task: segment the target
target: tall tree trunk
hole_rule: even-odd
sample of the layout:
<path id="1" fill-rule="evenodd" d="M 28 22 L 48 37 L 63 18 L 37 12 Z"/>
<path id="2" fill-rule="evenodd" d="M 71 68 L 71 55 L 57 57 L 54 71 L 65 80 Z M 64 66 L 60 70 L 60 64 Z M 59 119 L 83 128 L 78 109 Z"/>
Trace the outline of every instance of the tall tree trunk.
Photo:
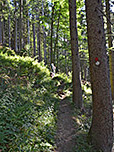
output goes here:
<path id="1" fill-rule="evenodd" d="M 38 25 L 37 30 L 38 28 L 37 33 L 37 46 L 38 58 L 39 63 L 41 60 L 41 55 L 40 42 L 40 26 L 38 22 Z"/>
<path id="2" fill-rule="evenodd" d="M 30 44 L 30 26 L 29 15 L 29 11 L 28 9 L 28 13 L 27 26 L 27 31 L 28 33 L 27 38 L 27 42 L 29 46 Z"/>
<path id="3" fill-rule="evenodd" d="M 52 7 L 52 12 L 51 25 L 51 63 L 53 63 L 53 28 L 54 16 L 54 4 Z"/>
<path id="4" fill-rule="evenodd" d="M 111 95 L 111 91 L 109 77 L 109 72 L 107 59 L 106 50 L 106 45 L 104 31 L 103 17 L 102 10 L 102 0 L 97 0 L 99 1 L 93 0 L 86 0 L 86 4 L 87 22 L 88 43 L 89 52 L 90 68 L 91 83 L 92 87 L 93 109 L 92 122 L 91 127 L 89 133 L 89 137 L 90 141 L 95 147 L 98 151 L 100 150 L 104 152 L 111 152 L 112 147 L 113 125 L 112 101 Z"/>
<path id="5" fill-rule="evenodd" d="M 57 63 L 56 68 L 56 72 L 59 72 L 59 52 L 57 48 Z"/>
<path id="6" fill-rule="evenodd" d="M 51 45 L 48 45 L 47 50 L 47 63 L 50 64 L 51 62 L 51 58 L 50 53 L 51 55 L 50 46 Z M 51 36 L 50 35 L 50 27 L 47 34 L 47 37 Z M 49 38 L 48 40 L 47 38 L 47 44 L 51 43 L 50 42 Z"/>
<path id="7" fill-rule="evenodd" d="M 40 40 L 40 27 L 39 16 L 37 14 L 37 22 L 38 20 L 37 27 L 37 48 L 38 56 L 38 60 L 40 63 L 42 59 L 41 55 L 41 51 Z"/>
<path id="8" fill-rule="evenodd" d="M 33 21 L 32 25 L 33 35 L 33 45 L 34 49 L 33 47 L 34 51 L 34 58 L 36 55 L 36 45 L 35 38 L 36 40 L 35 35 L 35 26 L 34 19 L 34 15 L 32 15 L 32 19 Z"/>
<path id="9" fill-rule="evenodd" d="M 0 46 L 2 43 L 2 15 L 0 15 Z M 2 13 L 2 3 L 0 3 L 0 10 Z"/>
<path id="10" fill-rule="evenodd" d="M 106 0 L 106 9 L 107 23 L 107 27 L 108 41 L 108 47 L 111 48 L 112 46 L 112 38 L 111 34 L 112 34 L 111 30 L 110 17 L 110 5 L 109 0 Z"/>
<path id="11" fill-rule="evenodd" d="M 20 0 L 20 22 L 19 33 L 20 43 L 19 41 L 20 47 L 19 46 L 20 51 L 21 51 L 23 47 L 23 0 Z"/>
<path id="12" fill-rule="evenodd" d="M 43 42 L 44 56 L 44 60 L 45 66 L 47 63 L 47 56 L 46 43 L 46 37 L 45 28 L 46 27 L 42 26 L 43 30 Z M 44 0 L 42 0 L 42 16 L 44 16 Z"/>
<path id="13" fill-rule="evenodd" d="M 65 49 L 65 71 L 66 75 L 68 75 L 67 68 L 67 51 Z"/>
<path id="14" fill-rule="evenodd" d="M 0 15 L 0 44 L 2 44 L 2 23 L 1 19 L 2 19 Z"/>
<path id="15" fill-rule="evenodd" d="M 44 25 L 43 27 L 43 33 L 44 37 L 43 35 L 44 39 L 43 43 L 44 51 L 44 62 L 46 66 L 47 63 L 47 50 L 46 39 L 46 35 Z"/>
<path id="16" fill-rule="evenodd" d="M 15 41 L 14 48 L 15 52 L 17 52 L 17 4 L 16 0 L 15 1 L 15 28 L 14 33 L 15 31 L 14 36 L 14 40 L 15 38 L 14 43 Z"/>
<path id="17" fill-rule="evenodd" d="M 54 60 L 53 58 L 54 62 L 55 64 L 55 56 L 57 48 L 58 43 L 58 39 L 59 27 L 60 18 L 61 10 L 61 6 L 60 8 L 60 12 L 59 13 L 57 25 L 56 36 L 55 44 L 54 49 Z M 57 66 L 57 70 L 58 72 L 58 68 Z"/>
<path id="18" fill-rule="evenodd" d="M 107 23 L 107 27 L 108 41 L 108 46 L 109 48 L 113 47 L 112 42 L 112 38 L 111 34 L 112 34 L 111 30 L 110 17 L 110 5 L 109 0 L 106 0 L 106 9 Z M 112 57 L 114 53 L 113 52 L 112 50 L 109 50 L 109 60 L 110 74 L 111 89 L 112 97 L 113 101 L 114 99 L 114 71 L 112 70 L 113 66 L 112 65 L 114 61 L 114 58 Z"/>
<path id="19" fill-rule="evenodd" d="M 71 43 L 72 59 L 72 74 L 73 90 L 73 101 L 75 104 L 77 108 L 81 108 L 82 106 L 82 91 L 80 79 L 80 62 L 79 58 L 78 45 L 78 36 L 77 29 L 76 14 L 76 0 L 69 0 L 69 6 L 70 22 L 70 27 Z"/>
<path id="20" fill-rule="evenodd" d="M 113 90 L 112 94 L 113 104 L 114 102 L 114 53 L 113 49 L 111 53 L 112 61 L 112 79 L 113 83 L 111 85 L 113 86 Z"/>
<path id="21" fill-rule="evenodd" d="M 2 42 L 3 46 L 5 43 L 5 25 L 4 27 L 5 23 L 5 20 L 3 16 L 2 27 Z"/>
<path id="22" fill-rule="evenodd" d="M 11 27 L 10 21 L 11 23 L 10 15 L 9 13 L 8 20 L 8 34 L 9 40 L 8 38 L 9 48 L 11 48 L 11 30 L 10 25 Z"/>
<path id="23" fill-rule="evenodd" d="M 66 75 L 68 75 L 67 70 L 67 50 L 65 50 L 65 71 Z M 65 41 L 65 34 L 64 36 L 64 43 L 67 43 L 67 41 Z"/>
<path id="24" fill-rule="evenodd" d="M 2 43 L 4 46 L 5 42 L 5 20 L 3 10 L 5 6 L 5 1 L 3 1 L 2 4 Z"/>

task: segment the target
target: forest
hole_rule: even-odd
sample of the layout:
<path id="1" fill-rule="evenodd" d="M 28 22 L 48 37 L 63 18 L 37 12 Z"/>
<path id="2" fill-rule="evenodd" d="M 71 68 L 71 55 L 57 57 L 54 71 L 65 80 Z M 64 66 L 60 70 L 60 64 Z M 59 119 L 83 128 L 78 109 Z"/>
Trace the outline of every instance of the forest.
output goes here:
<path id="1" fill-rule="evenodd" d="M 114 106 L 114 0 L 28 0 L 0 0 L 0 152 L 114 152 L 113 122 Z"/>

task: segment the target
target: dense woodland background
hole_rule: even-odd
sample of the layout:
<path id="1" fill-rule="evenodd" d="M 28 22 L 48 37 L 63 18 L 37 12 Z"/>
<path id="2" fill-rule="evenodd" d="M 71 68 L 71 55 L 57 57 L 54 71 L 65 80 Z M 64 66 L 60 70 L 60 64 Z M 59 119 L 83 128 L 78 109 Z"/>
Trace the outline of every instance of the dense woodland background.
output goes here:
<path id="1" fill-rule="evenodd" d="M 0 0 L 0 82 L 0 149 L 1 152 L 19 151 L 30 152 L 51 152 L 56 150 L 56 146 L 55 139 L 57 127 L 57 114 L 59 110 L 60 102 L 63 98 L 68 98 L 73 108 L 73 118 L 77 126 L 77 131 L 76 138 L 77 144 L 74 148 L 74 152 L 92 152 L 100 150 L 104 152 L 111 152 L 112 146 L 113 121 L 112 116 L 112 112 L 114 96 L 114 14 L 114 2 L 111 0 L 98 0 L 98 2 L 89 0 L 68 0 L 53 0 L 49 1 L 45 0 Z M 66 151 L 59 151 L 62 152 L 68 152 Z"/>
<path id="2" fill-rule="evenodd" d="M 64 0 L 60 2 L 59 1 L 55 1 L 50 2 L 46 1 L 24 0 L 15 0 L 3 1 L 0 2 L 1 14 L 0 19 L 2 30 L 0 36 L 0 42 L 5 45 L 15 50 L 15 52 L 21 55 L 34 57 L 38 58 L 38 61 L 44 61 L 48 65 L 53 62 L 58 70 L 67 74 L 71 69 L 71 61 L 70 40 L 69 17 L 69 7 L 68 2 Z M 82 79 L 89 79 L 88 53 L 87 40 L 87 25 L 86 20 L 85 5 L 83 0 L 77 2 L 77 17 L 78 39 L 78 46 L 80 54 L 81 66 L 81 75 Z M 106 5 L 104 1 L 103 6 L 103 13 L 105 21 L 105 31 L 107 41 L 109 35 L 107 31 L 106 20 L 108 20 L 113 29 L 113 13 L 110 9 L 110 18 L 106 17 Z M 112 7 L 114 2 L 110 1 Z M 108 40 L 107 42 L 107 51 L 108 49 Z"/>

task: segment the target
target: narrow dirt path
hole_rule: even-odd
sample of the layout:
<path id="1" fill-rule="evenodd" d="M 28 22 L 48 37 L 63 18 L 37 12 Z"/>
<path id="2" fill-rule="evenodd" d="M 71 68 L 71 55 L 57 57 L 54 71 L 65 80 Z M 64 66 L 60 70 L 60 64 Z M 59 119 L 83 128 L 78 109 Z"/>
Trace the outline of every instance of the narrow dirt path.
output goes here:
<path id="1" fill-rule="evenodd" d="M 75 136 L 76 129 L 72 116 L 73 118 L 73 109 L 70 103 L 69 104 L 69 100 L 70 99 L 66 98 L 62 100 L 61 100 L 59 108 L 58 117 L 57 125 L 57 129 L 56 144 L 57 148 L 56 152 L 73 152 L 73 150 L 75 147 L 76 143 Z"/>

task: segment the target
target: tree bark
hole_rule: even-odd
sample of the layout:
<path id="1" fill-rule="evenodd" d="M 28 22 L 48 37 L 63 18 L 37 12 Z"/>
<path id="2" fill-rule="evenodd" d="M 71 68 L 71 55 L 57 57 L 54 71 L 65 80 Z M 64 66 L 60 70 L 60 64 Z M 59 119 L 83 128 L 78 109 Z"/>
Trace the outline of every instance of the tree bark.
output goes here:
<path id="1" fill-rule="evenodd" d="M 32 25 L 33 35 L 33 45 L 34 49 L 33 47 L 34 51 L 34 58 L 36 55 L 36 45 L 35 38 L 36 40 L 35 35 L 35 26 L 34 19 L 34 15 L 32 15 L 32 19 L 33 21 Z"/>
<path id="2" fill-rule="evenodd" d="M 3 16 L 2 27 L 2 43 L 4 46 L 5 42 L 5 27 L 4 29 L 5 25 L 4 27 L 5 23 L 5 20 Z"/>
<path id="3" fill-rule="evenodd" d="M 112 38 L 111 34 L 112 34 L 111 30 L 110 17 L 110 5 L 109 0 L 106 0 L 106 9 L 107 23 L 107 27 L 108 41 L 108 47 L 111 48 L 112 46 Z"/>
<path id="4" fill-rule="evenodd" d="M 67 68 L 67 51 L 65 49 L 65 71 L 66 75 L 68 75 Z"/>
<path id="5" fill-rule="evenodd" d="M 4 29 L 5 25 L 5 21 L 3 11 L 2 14 L 2 43 L 4 46 L 5 40 L 5 27 Z M 5 5 L 3 1 L 2 6 L 2 11 L 4 9 L 4 5 Z"/>
<path id="6" fill-rule="evenodd" d="M 10 25 L 11 27 L 10 22 L 11 22 L 10 15 L 8 17 L 8 34 L 9 40 L 8 38 L 9 48 L 11 48 L 11 30 Z"/>
<path id="7" fill-rule="evenodd" d="M 42 26 L 43 30 L 43 42 L 44 56 L 44 62 L 46 66 L 47 62 L 47 51 L 46 48 L 47 50 L 46 41 L 46 37 L 45 28 L 46 27 Z M 42 0 L 42 16 L 44 16 L 44 0 Z"/>
<path id="8" fill-rule="evenodd" d="M 5 1 L 3 1 L 2 4 L 2 9 L 1 7 L 2 11 L 1 10 L 2 14 L 2 43 L 4 46 L 5 42 L 5 20 L 3 11 L 5 6 Z"/>
<path id="9" fill-rule="evenodd" d="M 51 25 L 51 63 L 53 63 L 53 28 L 54 16 L 54 4 L 52 7 L 52 12 Z"/>
<path id="10" fill-rule="evenodd" d="M 14 49 L 16 53 L 17 51 L 17 4 L 16 0 L 14 1 L 15 3 L 15 15 L 14 13 L 15 17 L 15 28 L 14 33 L 15 31 L 14 36 L 14 40 L 15 38 L 14 43 Z"/>
<path id="11" fill-rule="evenodd" d="M 27 42 L 29 46 L 30 44 L 30 28 L 29 15 L 29 11 L 28 9 L 28 13 L 27 26 L 27 31 L 28 33 L 27 38 Z"/>
<path id="12" fill-rule="evenodd" d="M 110 16 L 110 5 L 109 0 L 106 0 L 106 9 L 107 23 L 107 27 L 108 41 L 108 48 L 109 48 L 113 47 L 112 40 L 112 35 L 111 37 L 112 32 L 111 31 Z M 110 74 L 111 89 L 112 97 L 113 101 L 114 99 L 114 71 L 112 70 L 113 68 L 112 63 L 113 65 L 114 60 L 113 56 L 112 58 L 113 52 L 112 50 L 109 50 L 109 60 Z"/>
<path id="13" fill-rule="evenodd" d="M 75 104 L 77 108 L 81 108 L 82 106 L 82 91 L 80 77 L 80 62 L 78 48 L 78 36 L 77 29 L 76 14 L 76 0 L 69 0 L 69 6 L 70 22 L 70 27 L 71 43 L 72 59 L 72 74 L 73 90 L 73 101 Z"/>
<path id="14" fill-rule="evenodd" d="M 54 57 L 53 60 L 55 64 L 55 54 L 56 54 L 57 46 L 58 45 L 58 37 L 59 37 L 58 33 L 59 33 L 59 22 L 60 22 L 60 15 L 61 15 L 61 5 L 59 10 L 60 12 L 59 12 L 58 21 L 57 21 L 56 40 L 55 40 L 55 46 L 54 46 Z M 57 59 L 58 59 L 58 53 L 57 53 Z M 58 72 L 58 66 L 57 66 L 57 72 Z M 57 64 L 58 65 L 58 64 Z"/>
<path id="15" fill-rule="evenodd" d="M 19 47 L 19 51 L 21 51 L 23 47 L 23 0 L 20 0 L 20 22 L 19 33 L 20 43 L 19 41 L 20 46 Z"/>
<path id="16" fill-rule="evenodd" d="M 38 60 L 40 63 L 42 59 L 41 52 L 40 39 L 40 27 L 39 16 L 37 14 L 37 22 L 38 20 L 37 27 L 37 48 L 38 56 Z"/>
<path id="17" fill-rule="evenodd" d="M 0 44 L 2 44 L 2 26 L 1 15 L 0 18 Z"/>
<path id="18" fill-rule="evenodd" d="M 91 82 L 92 88 L 93 108 L 92 122 L 91 127 L 89 132 L 89 136 L 88 136 L 90 141 L 98 151 L 100 150 L 104 152 L 111 152 L 112 147 L 113 125 L 113 119 L 112 104 L 111 91 L 109 77 L 109 72 L 107 59 L 106 50 L 106 45 L 104 31 L 103 17 L 102 10 L 102 0 L 97 0 L 99 1 L 93 0 L 86 0 L 86 6 L 87 24 L 88 44 L 89 51 L 90 71 Z"/>

